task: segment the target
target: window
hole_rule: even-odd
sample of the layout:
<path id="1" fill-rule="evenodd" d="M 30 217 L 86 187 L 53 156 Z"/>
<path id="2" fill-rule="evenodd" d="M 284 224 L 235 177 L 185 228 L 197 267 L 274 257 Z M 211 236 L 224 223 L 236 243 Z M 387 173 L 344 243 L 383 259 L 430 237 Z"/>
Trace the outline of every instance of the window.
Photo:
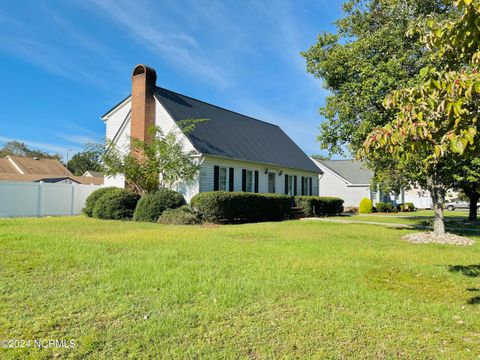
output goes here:
<path id="1" fill-rule="evenodd" d="M 227 189 L 227 168 L 215 165 L 213 171 L 214 169 L 213 184 L 213 191 L 226 191 Z"/>
<path id="2" fill-rule="evenodd" d="M 295 195 L 294 186 L 294 176 L 290 175 L 288 177 L 288 195 L 293 196 Z"/>
<path id="3" fill-rule="evenodd" d="M 226 191 L 227 189 L 227 168 L 221 167 L 219 169 L 219 190 L 222 191 Z"/>
<path id="4" fill-rule="evenodd" d="M 301 194 L 304 195 L 313 195 L 310 193 L 309 186 L 309 180 L 311 183 L 311 177 L 302 177 L 302 183 Z"/>
<path id="5" fill-rule="evenodd" d="M 253 192 L 253 171 L 247 170 L 246 173 L 246 187 L 245 191 L 248 192 Z"/>
<path id="6" fill-rule="evenodd" d="M 268 193 L 274 193 L 276 192 L 275 187 L 275 176 L 276 174 L 272 172 L 269 172 L 268 175 Z"/>

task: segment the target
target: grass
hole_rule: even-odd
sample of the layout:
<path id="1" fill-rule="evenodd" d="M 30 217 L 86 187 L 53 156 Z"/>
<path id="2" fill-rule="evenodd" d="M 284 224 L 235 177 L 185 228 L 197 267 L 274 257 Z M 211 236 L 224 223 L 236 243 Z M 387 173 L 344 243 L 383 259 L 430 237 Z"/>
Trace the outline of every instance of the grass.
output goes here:
<path id="1" fill-rule="evenodd" d="M 362 224 L 342 224 L 307 221 L 219 226 L 176 226 L 95 220 L 84 217 L 0 220 L 0 339 L 75 339 L 75 349 L 44 348 L 0 349 L 1 359 L 62 357 L 79 359 L 150 358 L 260 359 L 267 358 L 460 358 L 471 359 L 480 356 L 480 236 L 473 247 L 437 245 L 414 245 L 399 239 L 409 231 Z"/>
<path id="2" fill-rule="evenodd" d="M 345 216 L 333 217 L 333 219 L 338 219 L 359 221 L 368 222 L 374 222 L 391 223 L 413 225 L 428 226 L 432 226 L 433 224 L 434 215 L 432 210 L 420 210 L 410 213 L 381 213 L 363 214 L 346 217 Z M 480 226 L 468 222 L 468 212 L 464 211 L 444 211 L 445 219 L 445 224 L 447 228 L 477 230 L 480 236 Z"/>

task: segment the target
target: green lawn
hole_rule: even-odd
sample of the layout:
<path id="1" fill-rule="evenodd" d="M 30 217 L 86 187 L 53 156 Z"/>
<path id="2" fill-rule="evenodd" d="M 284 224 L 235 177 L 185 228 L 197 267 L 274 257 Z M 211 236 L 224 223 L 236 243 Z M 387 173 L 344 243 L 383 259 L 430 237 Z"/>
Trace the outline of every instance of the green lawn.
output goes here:
<path id="1" fill-rule="evenodd" d="M 25 357 L 50 358 L 55 356 L 71 358 L 233 358 L 410 358 L 414 359 L 459 358 L 471 359 L 480 357 L 480 236 L 474 246 L 415 245 L 399 239 L 410 230 L 390 229 L 375 225 L 327 223 L 315 221 L 302 221 L 224 226 L 173 226 L 96 220 L 83 217 L 0 220 L 0 312 L 0 339 L 75 339 L 75 349 L 0 349 L 0 359 Z"/>
<path id="2" fill-rule="evenodd" d="M 412 225 L 430 226 L 433 225 L 434 214 L 432 210 L 419 210 L 419 211 L 408 213 L 382 213 L 364 214 L 348 216 L 343 216 L 331 217 L 334 219 L 351 220 L 356 221 L 373 222 L 392 223 Z M 480 226 L 471 224 L 467 222 L 468 216 L 468 212 L 464 211 L 444 211 L 445 219 L 446 228 L 464 228 L 472 230 L 478 230 L 478 234 L 480 235 Z"/>

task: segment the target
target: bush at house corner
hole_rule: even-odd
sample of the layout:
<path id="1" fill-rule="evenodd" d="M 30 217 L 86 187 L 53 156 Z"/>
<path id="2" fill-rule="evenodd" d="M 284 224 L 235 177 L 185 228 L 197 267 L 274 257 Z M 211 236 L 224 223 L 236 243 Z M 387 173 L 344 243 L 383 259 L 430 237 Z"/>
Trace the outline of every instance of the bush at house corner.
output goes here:
<path id="1" fill-rule="evenodd" d="M 301 208 L 303 212 L 306 217 L 323 216 L 328 216 L 335 215 L 339 214 L 343 212 L 343 206 L 344 200 L 336 197 L 330 197 L 308 196 L 295 196 L 295 202 L 296 206 Z"/>
<path id="2" fill-rule="evenodd" d="M 279 221 L 288 218 L 290 214 L 292 202 L 292 198 L 288 195 L 274 194 L 264 194 L 237 192 L 230 192 L 216 191 L 200 193 L 194 196 L 191 201 L 192 208 L 199 213 L 203 221 L 215 223 L 253 222 L 272 221 Z"/>
<path id="3" fill-rule="evenodd" d="M 169 189 L 163 188 L 153 192 L 144 194 L 138 202 L 133 216 L 133 220 L 137 221 L 156 222 L 165 210 L 170 209 L 174 209 L 186 204 L 184 197 L 179 193 Z"/>
<path id="4" fill-rule="evenodd" d="M 82 212 L 89 217 L 92 217 L 95 206 L 98 200 L 105 194 L 113 190 L 118 189 L 114 187 L 105 187 L 94 191 L 88 196 L 85 203 L 85 207 L 86 208 L 82 209 Z"/>
<path id="5" fill-rule="evenodd" d="M 128 220 L 132 219 L 134 211 L 140 196 L 137 194 L 125 189 L 117 188 L 104 194 L 97 201 L 93 213 L 93 217 L 101 219 Z"/>

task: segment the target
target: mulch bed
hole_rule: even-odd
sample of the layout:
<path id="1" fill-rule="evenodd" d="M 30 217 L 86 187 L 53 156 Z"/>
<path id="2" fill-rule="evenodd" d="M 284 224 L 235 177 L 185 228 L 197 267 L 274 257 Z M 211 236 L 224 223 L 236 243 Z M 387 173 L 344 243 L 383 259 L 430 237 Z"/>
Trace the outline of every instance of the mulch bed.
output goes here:
<path id="1" fill-rule="evenodd" d="M 420 232 L 418 233 L 414 233 L 403 236 L 402 239 L 412 243 L 421 244 L 434 243 L 456 245 L 465 246 L 472 245 L 476 242 L 469 238 L 449 233 L 442 235 L 437 235 L 432 232 Z"/>

